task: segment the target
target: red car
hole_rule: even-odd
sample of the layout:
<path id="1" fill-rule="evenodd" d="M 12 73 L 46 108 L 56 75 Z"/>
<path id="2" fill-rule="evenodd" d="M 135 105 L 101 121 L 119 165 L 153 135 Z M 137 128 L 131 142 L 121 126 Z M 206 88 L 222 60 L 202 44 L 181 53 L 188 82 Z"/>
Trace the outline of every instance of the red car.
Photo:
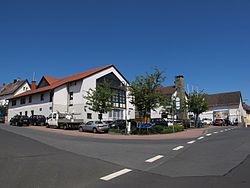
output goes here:
<path id="1" fill-rule="evenodd" d="M 218 126 L 224 126 L 225 124 L 225 120 L 223 119 L 216 119 L 213 121 L 213 125 Z"/>

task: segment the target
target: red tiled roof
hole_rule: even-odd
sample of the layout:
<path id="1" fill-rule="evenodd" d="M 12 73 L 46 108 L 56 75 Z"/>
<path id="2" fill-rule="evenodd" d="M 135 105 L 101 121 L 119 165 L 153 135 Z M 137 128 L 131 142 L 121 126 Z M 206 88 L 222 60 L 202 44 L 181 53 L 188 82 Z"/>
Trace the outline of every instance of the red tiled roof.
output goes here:
<path id="1" fill-rule="evenodd" d="M 59 78 L 54 78 L 46 76 L 44 76 L 44 80 L 45 78 L 46 80 L 49 84 L 50 85 L 51 85 L 56 82 L 60 80 Z"/>
<path id="2" fill-rule="evenodd" d="M 44 87 L 33 90 L 28 91 L 21 94 L 15 96 L 9 99 L 11 99 L 18 98 L 30 95 L 47 91 L 54 89 L 65 84 L 69 82 L 76 81 L 87 77 L 104 70 L 114 66 L 115 65 L 109 65 L 102 67 L 91 70 L 77 74 L 73 75 L 60 79 L 52 78 L 48 77 L 44 77 L 51 85 Z"/>

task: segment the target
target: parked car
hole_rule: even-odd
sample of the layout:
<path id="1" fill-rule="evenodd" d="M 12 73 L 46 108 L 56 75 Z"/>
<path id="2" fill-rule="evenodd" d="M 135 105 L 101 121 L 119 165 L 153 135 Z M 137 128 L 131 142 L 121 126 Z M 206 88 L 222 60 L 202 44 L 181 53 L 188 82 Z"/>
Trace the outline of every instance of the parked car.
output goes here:
<path id="1" fill-rule="evenodd" d="M 5 117 L 1 115 L 0 116 L 0 123 L 5 123 Z"/>
<path id="2" fill-rule="evenodd" d="M 168 126 L 168 123 L 165 119 L 161 118 L 155 118 L 151 119 L 150 123 L 154 124 L 155 125 L 159 125 Z"/>
<path id="3" fill-rule="evenodd" d="M 215 119 L 213 123 L 213 125 L 218 126 L 224 126 L 225 124 L 225 120 L 223 119 Z"/>
<path id="4" fill-rule="evenodd" d="M 211 125 L 213 123 L 212 119 L 207 118 L 203 118 L 202 120 L 202 124 L 207 125 Z"/>
<path id="5" fill-rule="evenodd" d="M 125 129 L 126 129 L 126 121 L 124 120 L 116 120 L 112 122 L 109 126 L 110 128 Z"/>
<path id="6" fill-rule="evenodd" d="M 109 127 L 108 124 L 103 123 L 105 122 L 99 121 L 90 121 L 84 124 L 82 124 L 79 126 L 79 130 L 80 132 L 89 131 L 95 133 L 107 133 L 109 131 Z"/>
<path id="7" fill-rule="evenodd" d="M 34 116 L 30 116 L 29 121 L 30 124 L 33 125 L 38 126 L 36 125 L 43 126 L 46 124 L 46 117 L 42 115 L 32 115 Z"/>
<path id="8" fill-rule="evenodd" d="M 104 123 L 109 125 L 109 126 L 114 122 L 112 121 L 103 121 Z"/>
<path id="9" fill-rule="evenodd" d="M 24 115 L 15 115 L 12 119 L 11 117 L 10 124 L 11 125 L 17 126 L 21 126 L 25 125 L 29 126 L 29 117 Z"/>

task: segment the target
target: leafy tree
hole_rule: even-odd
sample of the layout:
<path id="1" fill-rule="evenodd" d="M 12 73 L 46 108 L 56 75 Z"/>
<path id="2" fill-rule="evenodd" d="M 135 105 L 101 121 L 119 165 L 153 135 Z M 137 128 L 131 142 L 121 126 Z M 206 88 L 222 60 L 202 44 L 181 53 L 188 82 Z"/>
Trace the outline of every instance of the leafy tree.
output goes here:
<path id="1" fill-rule="evenodd" d="M 147 118 L 148 116 L 150 119 L 150 114 L 151 110 L 155 110 L 158 106 L 159 108 L 162 98 L 162 94 L 157 91 L 157 87 L 158 89 L 164 81 L 165 79 L 163 72 L 162 72 L 156 68 L 155 68 L 153 73 L 149 74 L 147 72 L 146 76 L 139 76 L 133 81 L 129 87 L 130 94 L 131 98 L 132 98 L 131 103 L 136 106 L 136 108 L 140 114 L 142 114 L 143 118 Z"/>
<path id="2" fill-rule="evenodd" d="M 87 105 L 91 106 L 89 108 L 89 109 L 100 114 L 99 116 L 100 122 L 102 119 L 102 114 L 106 113 L 112 110 L 113 105 L 112 100 L 112 98 L 114 94 L 110 86 L 110 83 L 104 82 L 102 82 L 96 86 L 96 89 L 89 89 L 89 91 L 87 91 L 87 96 L 83 97 L 87 100 Z"/>
<path id="3" fill-rule="evenodd" d="M 195 117 L 195 126 L 198 127 L 198 119 L 200 114 L 208 110 L 208 106 L 206 98 L 207 94 L 205 92 L 201 91 L 194 91 L 189 97 L 188 104 L 189 102 L 189 111 L 194 113 Z"/>

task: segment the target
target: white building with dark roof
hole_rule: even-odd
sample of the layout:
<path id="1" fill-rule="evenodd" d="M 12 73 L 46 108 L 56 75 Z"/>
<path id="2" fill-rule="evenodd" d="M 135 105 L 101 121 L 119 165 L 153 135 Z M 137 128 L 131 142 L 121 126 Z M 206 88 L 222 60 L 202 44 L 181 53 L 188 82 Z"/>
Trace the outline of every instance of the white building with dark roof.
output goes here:
<path id="1" fill-rule="evenodd" d="M 28 81 L 26 80 L 15 80 L 11 83 L 7 84 L 3 84 L 0 88 L 0 105 L 8 105 L 9 101 L 8 102 L 8 98 L 10 98 L 25 92 L 31 89 L 31 88 Z"/>
<path id="2" fill-rule="evenodd" d="M 224 119 L 228 118 L 231 122 L 233 122 L 237 119 L 239 123 L 243 123 L 244 122 L 244 118 L 246 115 L 246 111 L 243 106 L 243 102 L 241 92 L 239 91 L 235 91 L 237 92 L 231 92 L 215 94 L 211 94 L 207 96 L 207 100 L 209 109 L 205 112 L 200 115 L 200 118 L 203 119 L 205 118 L 214 120 L 217 119 Z"/>

